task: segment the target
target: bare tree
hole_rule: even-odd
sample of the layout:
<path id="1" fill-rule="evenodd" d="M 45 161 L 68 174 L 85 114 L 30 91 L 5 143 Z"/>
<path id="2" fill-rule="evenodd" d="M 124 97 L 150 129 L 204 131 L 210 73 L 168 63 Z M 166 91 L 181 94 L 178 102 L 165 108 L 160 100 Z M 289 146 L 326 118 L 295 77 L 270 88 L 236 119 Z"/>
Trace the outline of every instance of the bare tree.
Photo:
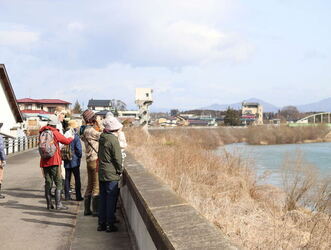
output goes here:
<path id="1" fill-rule="evenodd" d="M 124 104 L 124 102 L 120 100 L 112 99 L 111 102 L 113 108 L 118 111 L 123 111 L 127 110 L 127 106 L 125 102 Z"/>
<path id="2" fill-rule="evenodd" d="M 290 120 L 295 120 L 299 119 L 300 115 L 300 113 L 297 108 L 298 107 L 292 106 L 286 106 L 282 108 L 280 112 L 280 115 L 285 118 L 285 119 L 289 121 Z"/>

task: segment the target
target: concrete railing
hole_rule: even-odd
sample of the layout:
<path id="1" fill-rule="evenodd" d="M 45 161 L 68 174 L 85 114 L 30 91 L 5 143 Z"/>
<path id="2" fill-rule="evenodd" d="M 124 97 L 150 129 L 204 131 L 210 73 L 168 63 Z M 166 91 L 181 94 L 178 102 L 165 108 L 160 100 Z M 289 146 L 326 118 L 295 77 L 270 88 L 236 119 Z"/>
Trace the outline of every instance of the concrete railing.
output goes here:
<path id="1" fill-rule="evenodd" d="M 157 177 L 149 172 L 133 159 L 130 154 L 126 159 L 126 168 L 124 172 L 123 185 L 121 189 L 121 197 L 124 209 L 130 229 L 135 239 L 138 249 L 144 250 L 157 249 L 238 249 L 235 245 L 231 244 L 222 234 L 219 229 L 208 221 L 184 200 L 177 195 Z"/>

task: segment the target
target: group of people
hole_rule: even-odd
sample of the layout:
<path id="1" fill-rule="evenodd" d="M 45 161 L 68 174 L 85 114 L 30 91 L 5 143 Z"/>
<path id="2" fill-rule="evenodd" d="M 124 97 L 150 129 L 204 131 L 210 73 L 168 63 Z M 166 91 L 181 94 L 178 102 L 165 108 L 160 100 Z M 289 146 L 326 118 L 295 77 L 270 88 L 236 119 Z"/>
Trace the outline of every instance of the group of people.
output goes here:
<path id="1" fill-rule="evenodd" d="M 84 215 L 98 214 L 99 221 L 97 230 L 110 232 L 117 231 L 117 227 L 114 225 L 117 221 L 115 215 L 117 201 L 119 193 L 119 182 L 123 169 L 123 160 L 125 156 L 124 149 L 127 146 L 124 134 L 121 129 L 124 126 L 109 112 L 106 117 L 102 122 L 102 126 L 97 120 L 94 112 L 90 110 L 85 110 L 82 117 L 87 124 L 80 129 L 81 137 L 85 145 L 88 176 L 88 183 L 85 194 L 85 204 Z M 90 208 L 92 200 L 92 212 Z"/>
<path id="2" fill-rule="evenodd" d="M 45 158 L 41 157 L 41 165 L 45 179 L 45 195 L 48 209 L 54 208 L 51 201 L 51 196 L 52 183 L 54 182 L 56 187 L 55 192 L 55 209 L 67 210 L 68 208 L 61 203 L 61 189 L 64 186 L 64 195 L 66 200 L 70 200 L 70 186 L 72 179 L 72 175 L 74 176 L 76 199 L 78 201 L 84 200 L 84 216 L 93 215 L 98 216 L 98 225 L 97 230 L 102 231 L 113 232 L 119 229 L 114 225 L 118 221 L 115 216 L 116 208 L 119 192 L 119 182 L 123 169 L 123 160 L 125 156 L 124 149 L 127 146 L 121 123 L 109 112 L 103 121 L 98 120 L 95 114 L 92 110 L 85 110 L 82 115 L 85 123 L 79 128 L 77 122 L 73 120 L 68 121 L 67 128 L 61 133 L 64 116 L 61 111 L 50 117 L 48 125 L 40 129 L 40 145 L 39 149 L 42 157 L 43 148 L 42 144 L 48 144 L 44 134 L 50 132 L 54 135 L 52 138 L 56 147 L 55 152 L 51 157 Z M 88 179 L 84 199 L 81 194 L 80 167 L 82 155 L 82 150 L 81 139 L 85 145 L 86 162 Z M 63 176 L 63 171 L 60 166 L 64 167 L 64 184 L 58 176 Z M 43 149 L 47 152 L 47 145 Z"/>
<path id="3" fill-rule="evenodd" d="M 81 126 L 74 120 L 65 121 L 66 110 L 61 109 L 57 109 L 54 114 L 50 116 L 46 126 L 42 127 L 39 132 L 39 140 L 40 166 L 45 182 L 45 194 L 47 209 L 67 210 L 68 208 L 62 202 L 62 195 L 67 200 L 72 200 L 71 193 L 73 182 L 77 201 L 84 201 L 84 215 L 87 216 L 91 215 L 98 216 L 98 225 L 97 230 L 111 232 L 119 230 L 115 225 L 118 221 L 115 216 L 117 202 L 119 194 L 119 183 L 123 169 L 123 161 L 125 156 L 124 149 L 127 146 L 125 136 L 122 130 L 123 125 L 109 112 L 103 120 L 98 119 L 93 110 L 85 110 L 82 115 L 85 124 Z M 83 141 L 85 148 L 86 161 L 88 181 L 84 197 L 82 197 L 81 189 L 80 170 L 81 160 L 83 153 L 81 141 Z M 5 198 L 1 193 L 1 185 L 3 173 L 3 169 L 6 163 L 2 137 L 0 135 L 0 198 Z M 55 204 L 51 201 L 55 198 Z"/>

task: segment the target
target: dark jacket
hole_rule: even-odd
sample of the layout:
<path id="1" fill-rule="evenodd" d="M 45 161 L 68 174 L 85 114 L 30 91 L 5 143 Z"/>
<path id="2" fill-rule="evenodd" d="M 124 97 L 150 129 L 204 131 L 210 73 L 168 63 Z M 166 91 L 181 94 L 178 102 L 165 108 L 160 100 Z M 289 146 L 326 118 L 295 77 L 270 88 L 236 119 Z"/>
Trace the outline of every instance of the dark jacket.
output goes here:
<path id="1" fill-rule="evenodd" d="M 72 160 L 70 161 L 65 160 L 64 163 L 64 168 L 72 168 L 79 167 L 81 162 L 82 154 L 82 147 L 80 139 L 77 133 L 75 132 L 74 140 L 70 143 L 72 154 Z"/>
<path id="2" fill-rule="evenodd" d="M 59 132 L 59 130 L 50 126 L 45 126 L 41 128 L 39 132 L 40 134 L 45 130 L 50 130 L 53 132 L 54 138 L 54 142 L 57 149 L 53 157 L 46 159 L 41 158 L 40 163 L 40 167 L 47 167 L 57 165 L 61 165 L 62 161 L 59 145 L 59 143 L 65 144 L 67 145 L 71 143 L 73 139 L 71 138 L 67 138 Z"/>
<path id="3" fill-rule="evenodd" d="M 118 139 L 115 135 L 110 132 L 105 131 L 100 135 L 99 144 L 98 156 L 99 162 L 99 168 L 98 172 L 100 181 L 120 181 L 120 175 L 122 172 L 122 156 L 120 147 Z"/>
<path id="4" fill-rule="evenodd" d="M 6 155 L 4 149 L 4 141 L 2 136 L 0 134 L 0 161 L 5 161 L 6 159 Z"/>

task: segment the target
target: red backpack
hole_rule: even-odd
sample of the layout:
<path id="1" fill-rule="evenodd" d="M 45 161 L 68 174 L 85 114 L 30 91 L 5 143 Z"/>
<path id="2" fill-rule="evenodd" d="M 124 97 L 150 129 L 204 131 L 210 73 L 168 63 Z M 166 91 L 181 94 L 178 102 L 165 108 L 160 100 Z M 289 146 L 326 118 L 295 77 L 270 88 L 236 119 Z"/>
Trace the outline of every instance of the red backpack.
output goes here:
<path id="1" fill-rule="evenodd" d="M 57 149 L 56 145 L 55 145 L 53 132 L 50 130 L 45 130 L 40 134 L 39 141 L 39 147 L 38 147 L 41 158 L 46 159 L 53 157 Z"/>

